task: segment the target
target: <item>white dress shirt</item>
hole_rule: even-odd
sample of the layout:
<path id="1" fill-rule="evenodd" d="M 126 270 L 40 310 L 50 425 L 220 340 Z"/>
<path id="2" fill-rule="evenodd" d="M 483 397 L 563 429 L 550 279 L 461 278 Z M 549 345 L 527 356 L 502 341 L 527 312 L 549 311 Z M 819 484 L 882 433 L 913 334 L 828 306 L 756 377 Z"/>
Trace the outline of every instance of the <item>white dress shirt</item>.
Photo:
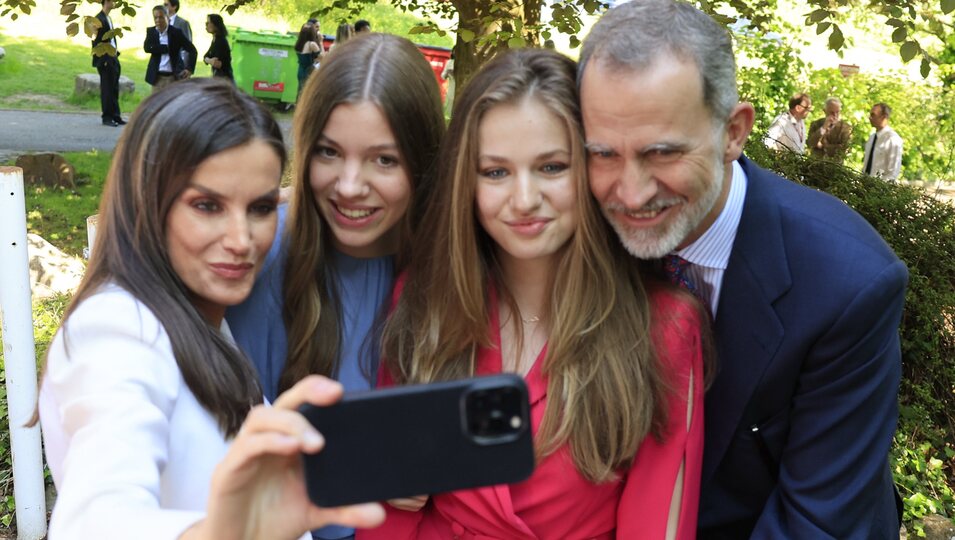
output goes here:
<path id="1" fill-rule="evenodd" d="M 151 311 L 121 287 L 111 283 L 83 301 L 68 318 L 51 345 L 38 403 L 47 459 L 58 493 L 50 524 L 50 539 L 173 539 L 204 517 L 213 470 L 225 455 L 232 441 L 226 440 L 215 418 L 199 403 L 183 379 L 164 328 Z M 223 333 L 232 338 L 223 320 Z"/>
<path id="2" fill-rule="evenodd" d="M 870 136 L 866 143 L 862 165 L 864 171 L 874 144 L 875 152 L 872 158 L 871 170 L 867 174 L 892 181 L 897 180 L 900 174 L 903 145 L 902 138 L 889 126 L 885 126 Z"/>
<path id="3" fill-rule="evenodd" d="M 711 226 L 695 241 L 686 247 L 673 253 L 692 263 L 686 270 L 688 279 L 695 285 L 701 296 L 707 303 L 711 314 L 716 319 L 723 277 L 727 267 L 742 213 L 747 183 L 747 177 L 738 162 L 734 161 L 732 165 L 732 177 L 730 189 L 723 210 Z"/>
<path id="4" fill-rule="evenodd" d="M 768 131 L 763 143 L 770 148 L 777 150 L 789 150 L 800 154 L 804 153 L 805 143 L 805 132 L 806 132 L 804 120 L 797 120 L 788 110 L 775 118 Z"/>
<path id="5" fill-rule="evenodd" d="M 169 54 L 164 52 L 161 57 L 158 71 L 162 73 L 172 73 L 173 69 Z M 159 40 L 161 45 L 166 45 L 168 48 L 168 25 L 167 30 L 159 33 Z"/>

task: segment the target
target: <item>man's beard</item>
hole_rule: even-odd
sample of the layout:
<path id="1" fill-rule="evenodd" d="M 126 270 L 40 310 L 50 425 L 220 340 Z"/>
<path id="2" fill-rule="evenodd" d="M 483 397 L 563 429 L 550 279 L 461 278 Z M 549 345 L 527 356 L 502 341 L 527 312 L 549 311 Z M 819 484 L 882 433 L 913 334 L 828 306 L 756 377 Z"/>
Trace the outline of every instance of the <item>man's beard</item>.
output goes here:
<path id="1" fill-rule="evenodd" d="M 657 259 L 675 250 L 700 224 L 710 212 L 719 198 L 723 188 L 725 165 L 718 154 L 713 167 L 713 179 L 709 186 L 695 203 L 684 204 L 682 208 L 675 208 L 676 216 L 670 216 L 657 226 L 644 228 L 630 226 L 616 220 L 617 214 L 627 211 L 622 207 L 613 205 L 602 207 L 603 214 L 611 224 L 627 251 L 639 259 Z M 655 203 L 651 201 L 643 209 L 651 209 Z"/>

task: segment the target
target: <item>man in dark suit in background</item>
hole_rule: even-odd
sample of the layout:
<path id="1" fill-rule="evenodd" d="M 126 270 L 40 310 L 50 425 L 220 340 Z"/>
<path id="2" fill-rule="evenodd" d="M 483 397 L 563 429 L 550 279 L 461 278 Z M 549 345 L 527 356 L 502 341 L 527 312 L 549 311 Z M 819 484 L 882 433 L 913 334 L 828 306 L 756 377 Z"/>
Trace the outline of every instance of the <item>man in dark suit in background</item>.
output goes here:
<path id="1" fill-rule="evenodd" d="M 180 5 L 180 0 L 167 0 L 163 3 L 169 15 L 169 24 L 179 29 L 190 42 L 194 41 L 190 22 L 179 15 Z M 183 49 L 181 53 L 184 65 L 188 64 L 189 60 L 187 56 L 189 54 Z"/>
<path id="2" fill-rule="evenodd" d="M 168 14 L 164 6 L 155 6 L 152 11 L 155 27 L 147 28 L 147 34 L 144 44 L 144 51 L 151 54 L 148 64 L 145 78 L 146 82 L 153 86 L 153 94 L 176 80 L 188 78 L 194 72 L 197 55 L 195 47 L 180 30 L 169 24 Z M 183 61 L 182 51 L 186 51 L 188 55 L 188 64 Z"/>
<path id="3" fill-rule="evenodd" d="M 887 458 L 898 418 L 897 393 L 901 375 L 899 326 L 907 281 L 907 269 L 870 225 L 841 201 L 763 170 L 741 155 L 756 115 L 751 104 L 738 101 L 732 45 L 727 30 L 690 4 L 668 0 L 644 0 L 619 5 L 602 16 L 583 45 L 578 76 L 586 137 L 591 190 L 628 251 L 642 260 L 663 258 L 671 280 L 697 292 L 712 315 L 717 351 L 715 378 L 705 400 L 705 436 L 698 533 L 699 539 L 898 539 L 900 514 Z"/>
<path id="4" fill-rule="evenodd" d="M 119 53 L 116 47 L 116 41 L 114 37 L 106 38 L 106 33 L 114 29 L 109 14 L 114 4 L 114 0 L 102 0 L 102 11 L 95 16 L 100 24 L 92 43 L 92 66 L 97 68 L 100 79 L 100 90 L 102 121 L 103 125 L 114 127 L 126 124 L 126 121 L 122 119 L 119 106 L 119 79 L 121 71 L 120 63 L 118 59 Z M 112 51 L 97 55 L 97 47 L 102 44 L 107 44 L 111 47 Z"/>

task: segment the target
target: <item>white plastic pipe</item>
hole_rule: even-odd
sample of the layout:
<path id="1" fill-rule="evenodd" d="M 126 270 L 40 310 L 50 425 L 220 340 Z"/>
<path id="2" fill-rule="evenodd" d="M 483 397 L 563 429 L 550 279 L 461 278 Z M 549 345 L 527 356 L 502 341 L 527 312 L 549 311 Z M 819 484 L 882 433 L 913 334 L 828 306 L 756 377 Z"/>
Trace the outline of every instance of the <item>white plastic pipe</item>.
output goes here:
<path id="1" fill-rule="evenodd" d="M 0 313 L 11 441 L 18 540 L 40 540 L 46 536 L 46 509 L 41 446 L 40 426 L 23 427 L 33 416 L 37 400 L 37 379 L 28 260 L 25 203 L 22 168 L 0 166 Z"/>

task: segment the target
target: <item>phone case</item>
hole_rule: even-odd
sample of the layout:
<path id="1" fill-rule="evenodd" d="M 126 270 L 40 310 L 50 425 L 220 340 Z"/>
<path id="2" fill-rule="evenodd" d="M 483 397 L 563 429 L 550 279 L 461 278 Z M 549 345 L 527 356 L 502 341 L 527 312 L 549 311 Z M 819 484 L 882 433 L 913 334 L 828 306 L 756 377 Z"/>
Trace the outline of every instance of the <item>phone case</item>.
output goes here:
<path id="1" fill-rule="evenodd" d="M 342 401 L 330 407 L 303 406 L 302 413 L 325 437 L 326 445 L 318 454 L 303 454 L 308 495 L 316 505 L 327 507 L 450 491 L 525 480 L 534 470 L 534 457 L 526 386 L 522 378 L 511 373 L 453 381 L 391 388 L 345 395 Z M 510 425 L 521 424 L 514 433 L 490 445 L 487 438 L 471 436 L 468 427 L 467 395 L 499 387 L 516 389 L 519 394 L 519 421 L 511 418 Z"/>

